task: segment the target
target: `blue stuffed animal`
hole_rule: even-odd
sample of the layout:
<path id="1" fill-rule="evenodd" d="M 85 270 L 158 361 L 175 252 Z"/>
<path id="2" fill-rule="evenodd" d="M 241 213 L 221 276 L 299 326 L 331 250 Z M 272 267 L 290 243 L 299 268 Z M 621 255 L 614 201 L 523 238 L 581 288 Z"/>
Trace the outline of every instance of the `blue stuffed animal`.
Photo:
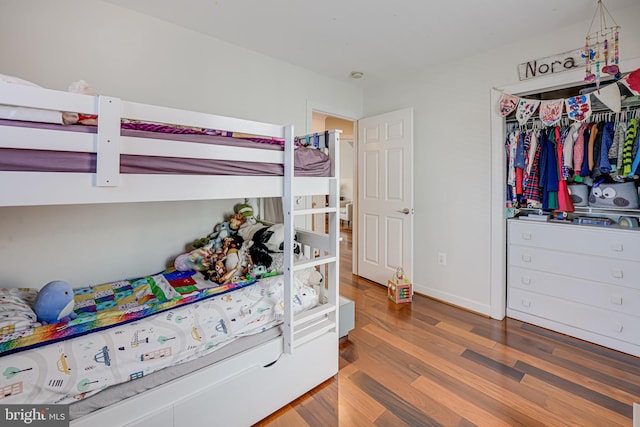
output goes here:
<path id="1" fill-rule="evenodd" d="M 73 312 L 74 304 L 74 293 L 72 288 L 67 282 L 61 281 L 53 281 L 46 284 L 38 293 L 35 299 L 34 306 L 34 310 L 37 316 L 38 321 L 48 324 L 55 324 L 60 322 L 67 317 L 75 317 Z"/>

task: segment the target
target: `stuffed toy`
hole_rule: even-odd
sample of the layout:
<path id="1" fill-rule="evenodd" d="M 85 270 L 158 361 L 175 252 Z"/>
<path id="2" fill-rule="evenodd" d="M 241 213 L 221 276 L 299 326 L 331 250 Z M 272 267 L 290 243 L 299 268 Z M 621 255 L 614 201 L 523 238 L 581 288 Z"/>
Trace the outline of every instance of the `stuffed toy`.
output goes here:
<path id="1" fill-rule="evenodd" d="M 223 242 L 223 251 L 225 254 L 225 267 L 228 271 L 230 270 L 239 268 L 241 261 L 239 253 L 239 249 L 242 247 L 243 241 L 242 237 L 235 235 L 237 236 L 229 237 L 225 238 Z"/>
<path id="2" fill-rule="evenodd" d="M 235 231 L 231 229 L 229 222 L 223 222 L 216 225 L 212 233 L 205 237 L 195 240 L 192 245 L 195 249 L 205 247 L 215 252 L 222 250 L 223 243 L 223 239 L 232 235 Z"/>
<path id="3" fill-rule="evenodd" d="M 246 203 L 242 204 L 236 205 L 234 209 L 236 213 L 242 215 L 245 219 L 247 221 L 251 221 L 255 222 L 257 221 L 255 217 L 254 210 L 254 208 L 249 204 Z"/>
<path id="4" fill-rule="evenodd" d="M 313 268 L 309 275 L 308 280 L 308 284 L 312 286 L 321 286 L 323 283 L 324 278 L 322 274 L 318 271 L 314 269 Z"/>
<path id="5" fill-rule="evenodd" d="M 241 214 L 237 213 L 233 215 L 232 215 L 230 219 L 229 218 L 229 223 L 231 230 L 237 232 L 240 228 L 246 221 L 245 217 Z"/>
<path id="6" fill-rule="evenodd" d="M 235 206 L 236 215 L 242 215 L 244 220 L 237 230 L 238 234 L 241 235 L 244 240 L 247 241 L 251 240 L 256 232 L 266 227 L 265 225 L 259 222 L 255 216 L 255 209 L 249 204 L 240 204 Z"/>
<path id="7" fill-rule="evenodd" d="M 270 270 L 274 261 L 273 254 L 283 253 L 285 244 L 284 243 L 284 224 L 274 224 L 268 227 L 264 226 L 255 232 L 252 237 L 253 245 L 249 248 L 251 259 L 254 265 L 263 266 Z M 299 249 L 296 245 L 297 251 L 293 251 L 299 253 Z"/>
<path id="8" fill-rule="evenodd" d="M 48 324 L 55 324 L 65 320 L 65 318 L 76 318 L 73 312 L 74 304 L 74 293 L 72 288 L 67 282 L 61 281 L 53 281 L 46 284 L 38 293 L 34 302 L 34 311 L 39 321 Z"/>
<path id="9" fill-rule="evenodd" d="M 217 283 L 223 283 L 222 279 L 227 272 L 222 260 L 219 260 L 214 263 L 211 268 L 204 273 L 205 280 L 210 280 Z"/>
<path id="10" fill-rule="evenodd" d="M 174 260 L 174 267 L 179 271 L 189 271 L 193 270 L 200 271 L 205 271 L 209 269 L 211 265 L 211 258 L 213 254 L 206 246 L 201 248 L 198 248 L 188 253 L 180 255 Z"/>

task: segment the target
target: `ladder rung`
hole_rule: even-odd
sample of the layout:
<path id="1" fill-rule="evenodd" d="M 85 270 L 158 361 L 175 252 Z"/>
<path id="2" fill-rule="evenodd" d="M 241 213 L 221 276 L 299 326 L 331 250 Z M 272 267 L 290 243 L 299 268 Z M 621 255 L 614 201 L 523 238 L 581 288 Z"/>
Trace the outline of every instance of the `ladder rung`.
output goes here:
<path id="1" fill-rule="evenodd" d="M 325 303 L 314 308 L 300 313 L 294 317 L 294 326 L 301 325 L 314 319 L 319 318 L 335 311 L 336 307 L 334 304 Z"/>
<path id="2" fill-rule="evenodd" d="M 297 347 L 318 337 L 336 328 L 336 323 L 328 318 L 323 319 L 311 325 L 300 331 L 294 333 L 293 346 Z"/>
<path id="3" fill-rule="evenodd" d="M 305 259 L 301 261 L 296 261 L 293 266 L 293 271 L 297 271 L 302 270 L 306 268 L 313 267 L 330 263 L 336 262 L 337 258 L 338 257 L 331 255 L 309 259 Z"/>
<path id="4" fill-rule="evenodd" d="M 293 215 L 299 216 L 303 215 L 318 214 L 330 213 L 334 213 L 338 212 L 338 208 L 336 207 L 322 207 L 320 208 L 301 209 L 295 210 L 293 211 Z"/>

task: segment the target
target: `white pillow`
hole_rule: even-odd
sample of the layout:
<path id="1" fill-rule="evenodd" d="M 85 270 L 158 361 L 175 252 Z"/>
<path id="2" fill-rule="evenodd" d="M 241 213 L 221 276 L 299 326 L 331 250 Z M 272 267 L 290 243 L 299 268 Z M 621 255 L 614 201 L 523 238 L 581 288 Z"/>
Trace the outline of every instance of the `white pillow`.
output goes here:
<path id="1" fill-rule="evenodd" d="M 11 84 L 17 84 L 26 86 L 37 87 L 41 87 L 33 83 L 25 80 L 12 76 L 1 74 L 0 75 L 0 81 Z"/>
<path id="2" fill-rule="evenodd" d="M 62 113 L 59 111 L 14 106 L 0 105 L 0 119 L 51 123 L 62 124 L 63 120 Z M 12 76 L 0 74 L 0 82 L 40 88 L 40 86 L 28 81 Z"/>

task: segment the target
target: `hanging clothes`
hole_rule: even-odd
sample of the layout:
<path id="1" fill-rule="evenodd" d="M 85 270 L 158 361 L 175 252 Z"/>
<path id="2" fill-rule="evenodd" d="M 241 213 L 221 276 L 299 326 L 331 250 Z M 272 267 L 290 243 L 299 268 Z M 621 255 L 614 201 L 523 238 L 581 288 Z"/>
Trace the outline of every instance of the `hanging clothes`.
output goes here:
<path id="1" fill-rule="evenodd" d="M 634 118 L 629 121 L 629 125 L 627 131 L 623 151 L 622 174 L 623 176 L 627 176 L 632 173 L 631 168 L 633 159 L 632 154 L 633 144 L 636 136 L 637 130 L 637 119 Z"/>
<path id="2" fill-rule="evenodd" d="M 600 155 L 599 168 L 600 172 L 606 174 L 610 173 L 612 169 L 610 161 L 609 156 L 610 151 L 613 144 L 613 140 L 615 132 L 614 129 L 614 124 L 609 121 L 604 124 L 602 135 Z"/>
<path id="3" fill-rule="evenodd" d="M 513 129 L 506 134 L 505 147 L 507 158 L 507 190 L 508 200 L 516 207 L 524 207 L 571 212 L 575 210 L 569 190 L 569 184 L 583 182 L 591 186 L 591 181 L 598 182 L 628 181 L 640 174 L 640 135 L 638 117 L 625 122 L 624 120 L 574 123 L 570 125 L 549 127 L 536 130 Z"/>
<path id="4" fill-rule="evenodd" d="M 540 164 L 542 145 L 540 142 L 540 132 L 532 132 L 531 143 L 528 151 L 533 154 L 531 162 L 530 160 L 528 177 L 523 196 L 527 201 L 527 206 L 531 202 L 539 203 L 542 200 L 540 188 Z"/>
<path id="5" fill-rule="evenodd" d="M 557 197 L 559 176 L 558 172 L 557 153 L 555 137 L 555 133 L 553 129 L 548 129 L 540 134 L 544 134 L 544 141 L 541 162 L 540 184 L 542 188 L 542 209 L 549 210 L 553 210 L 558 208 L 558 201 Z"/>
<path id="6" fill-rule="evenodd" d="M 601 175 L 600 168 L 601 153 L 602 141 L 604 132 L 605 122 L 601 122 L 596 124 L 597 131 L 593 147 L 593 151 L 592 155 L 593 159 L 593 164 L 591 167 L 591 176 L 596 177 Z"/>
<path id="7" fill-rule="evenodd" d="M 617 138 L 614 137 L 614 143 L 617 147 L 616 160 L 616 167 L 615 172 L 620 173 L 622 172 L 623 162 L 623 153 L 628 126 L 628 122 L 620 122 L 618 125 Z"/>
<path id="8" fill-rule="evenodd" d="M 583 136 L 584 134 L 583 159 L 580 171 L 580 177 L 586 177 L 590 176 L 589 158 L 590 146 L 592 147 L 593 143 L 591 141 L 592 130 L 594 126 L 592 124 L 588 124 L 584 129 Z M 595 134 L 593 134 L 594 139 L 595 141 Z"/>
<path id="9" fill-rule="evenodd" d="M 563 164 L 567 170 L 570 175 L 575 169 L 573 162 L 574 145 L 578 138 L 579 130 L 581 126 L 581 122 L 576 122 L 567 129 L 567 134 L 564 142 L 563 153 Z"/>
<path id="10" fill-rule="evenodd" d="M 580 175 L 584 157 L 584 141 L 585 131 L 587 128 L 587 124 L 581 123 L 578 130 L 578 135 L 574 144 L 573 157 L 574 160 L 573 165 L 574 170 L 577 175 Z"/>

